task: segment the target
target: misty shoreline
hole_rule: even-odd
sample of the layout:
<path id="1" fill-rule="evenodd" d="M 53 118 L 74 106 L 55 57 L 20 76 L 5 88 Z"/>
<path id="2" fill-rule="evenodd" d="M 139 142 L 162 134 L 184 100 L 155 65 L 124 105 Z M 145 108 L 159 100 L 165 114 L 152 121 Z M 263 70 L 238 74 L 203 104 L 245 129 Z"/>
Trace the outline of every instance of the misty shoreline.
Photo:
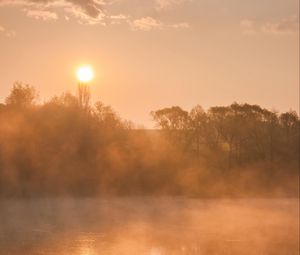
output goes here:
<path id="1" fill-rule="evenodd" d="M 133 124 L 123 119 L 110 107 L 99 101 L 91 106 L 89 91 L 85 90 L 85 97 L 65 93 L 41 104 L 37 104 L 37 92 L 33 86 L 15 83 L 4 104 L 0 103 L 0 197 L 55 197 L 66 196 L 75 197 L 128 196 L 181 196 L 201 198 L 278 197 L 299 197 L 299 115 L 294 111 L 280 113 L 255 105 L 234 103 L 227 106 L 214 106 L 205 111 L 199 104 L 187 111 L 178 106 L 167 107 L 151 112 L 151 116 L 158 129 L 154 130 L 136 129 Z"/>

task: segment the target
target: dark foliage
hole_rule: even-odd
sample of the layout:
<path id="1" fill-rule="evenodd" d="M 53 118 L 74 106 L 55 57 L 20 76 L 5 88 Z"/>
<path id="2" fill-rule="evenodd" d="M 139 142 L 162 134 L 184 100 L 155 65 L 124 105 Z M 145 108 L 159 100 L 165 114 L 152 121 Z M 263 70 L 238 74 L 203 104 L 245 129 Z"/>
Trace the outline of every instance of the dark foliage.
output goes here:
<path id="1" fill-rule="evenodd" d="M 132 124 L 121 119 L 110 107 L 98 102 L 92 107 L 87 103 L 82 103 L 78 97 L 66 93 L 43 104 L 37 104 L 35 88 L 27 85 L 16 84 L 4 104 L 0 104 L 0 196 L 51 196 L 64 195 L 83 196 L 106 195 L 182 195 L 211 197 L 220 196 L 268 196 L 281 195 L 296 196 L 298 188 L 299 152 L 299 118 L 296 112 L 278 113 L 266 110 L 256 105 L 242 104 L 235 103 L 226 107 L 212 107 L 207 112 L 197 105 L 190 113 L 178 107 L 165 108 L 151 113 L 160 130 L 135 130 Z"/>

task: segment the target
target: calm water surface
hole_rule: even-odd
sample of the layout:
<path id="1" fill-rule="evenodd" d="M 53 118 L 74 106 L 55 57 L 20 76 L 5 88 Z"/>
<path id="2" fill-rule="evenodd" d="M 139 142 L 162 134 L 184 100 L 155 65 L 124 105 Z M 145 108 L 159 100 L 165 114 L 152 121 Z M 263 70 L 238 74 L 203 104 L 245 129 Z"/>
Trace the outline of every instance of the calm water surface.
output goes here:
<path id="1" fill-rule="evenodd" d="M 81 199 L 65 199 L 0 200 L 0 254 L 11 255 L 75 255 L 122 254 L 127 255 L 143 254 L 147 255 L 180 254 L 197 254 L 212 255 L 216 254 L 241 255 L 299 255 L 299 204 L 297 199 L 226 200 L 208 200 L 175 198 L 163 198 Z"/>

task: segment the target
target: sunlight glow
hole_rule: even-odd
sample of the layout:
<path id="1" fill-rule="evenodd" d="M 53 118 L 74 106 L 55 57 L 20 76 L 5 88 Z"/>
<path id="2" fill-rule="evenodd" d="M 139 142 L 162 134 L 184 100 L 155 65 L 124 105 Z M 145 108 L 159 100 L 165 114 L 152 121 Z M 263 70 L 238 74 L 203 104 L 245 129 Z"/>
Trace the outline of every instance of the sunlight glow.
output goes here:
<path id="1" fill-rule="evenodd" d="M 93 79 L 94 75 L 93 69 L 89 66 L 82 66 L 77 70 L 76 74 L 78 81 L 82 83 L 86 83 L 91 81 Z"/>

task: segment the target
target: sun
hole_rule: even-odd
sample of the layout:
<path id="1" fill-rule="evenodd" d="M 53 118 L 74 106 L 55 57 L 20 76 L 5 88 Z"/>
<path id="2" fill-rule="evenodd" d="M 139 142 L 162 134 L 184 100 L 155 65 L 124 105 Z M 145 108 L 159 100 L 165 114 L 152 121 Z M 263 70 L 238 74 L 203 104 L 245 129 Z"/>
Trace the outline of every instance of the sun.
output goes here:
<path id="1" fill-rule="evenodd" d="M 89 66 L 86 65 L 84 66 L 79 67 L 76 73 L 76 76 L 79 82 L 84 83 L 90 82 L 94 77 L 94 73 L 92 68 Z"/>

